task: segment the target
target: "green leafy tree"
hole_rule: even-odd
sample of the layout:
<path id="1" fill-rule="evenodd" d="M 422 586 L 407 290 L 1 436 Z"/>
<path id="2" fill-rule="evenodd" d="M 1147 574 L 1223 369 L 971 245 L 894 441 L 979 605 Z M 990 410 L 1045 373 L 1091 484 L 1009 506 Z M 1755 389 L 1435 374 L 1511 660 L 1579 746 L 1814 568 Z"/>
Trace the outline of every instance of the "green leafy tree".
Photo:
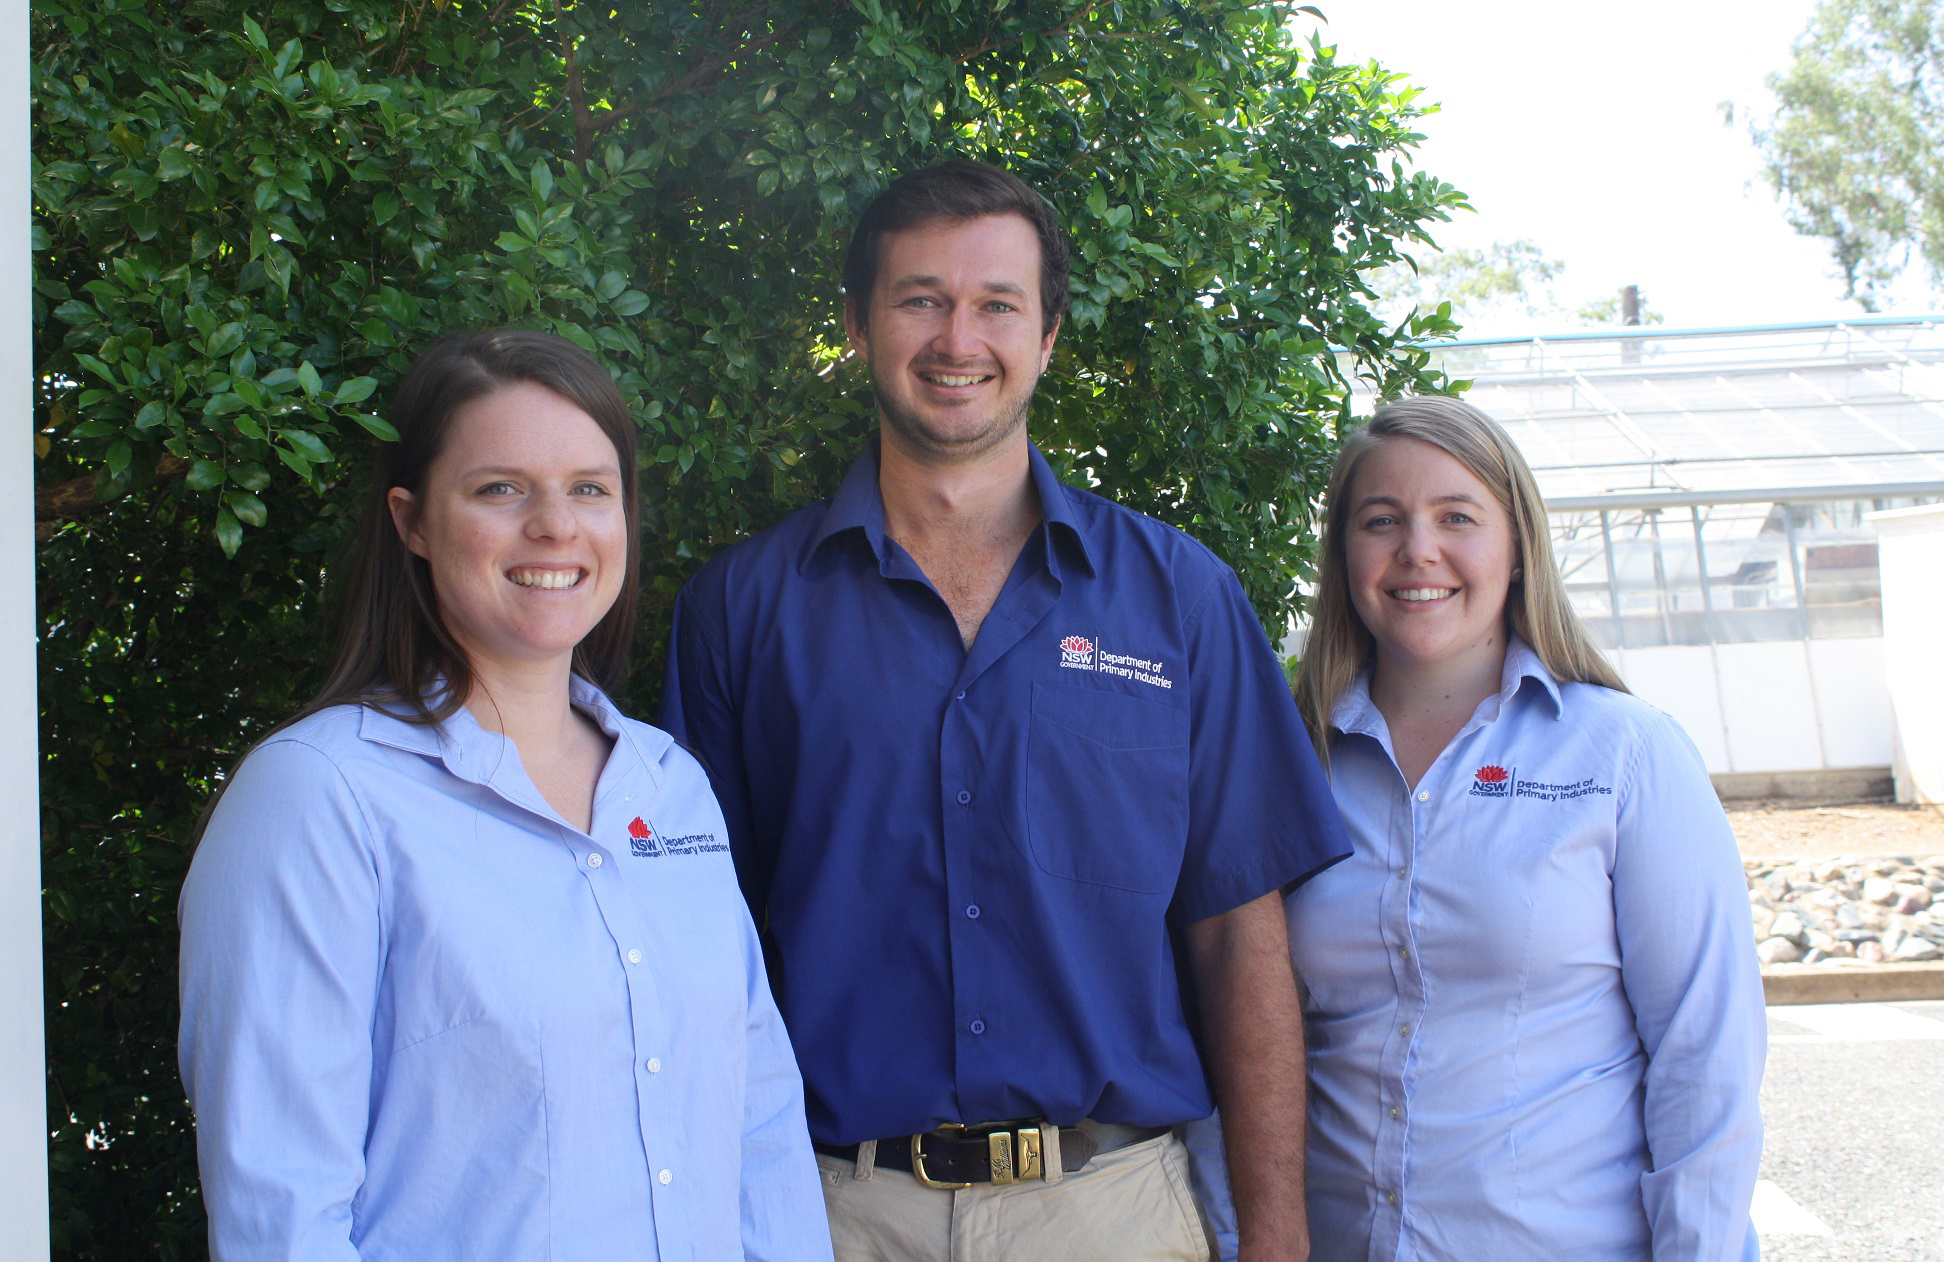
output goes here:
<path id="1" fill-rule="evenodd" d="M 1368 277 L 1460 200 L 1451 187 L 1402 166 L 1419 106 L 1388 72 L 1290 41 L 1287 6 L 1234 0 L 742 1 L 587 6 L 548 0 L 39 0 L 33 5 L 35 346 L 51 1150 L 57 1251 L 62 1258 L 197 1257 L 204 1251 L 189 1120 L 174 1069 L 176 896 L 196 815 L 227 765 L 319 682 L 321 581 L 374 446 L 389 436 L 381 401 L 410 358 L 441 330 L 512 323 L 555 330 L 598 352 L 615 374 L 644 434 L 646 580 L 639 665 L 623 702 L 650 713 L 668 604 L 684 577 L 712 552 L 832 488 L 874 423 L 865 377 L 844 349 L 835 277 L 854 214 L 894 173 L 959 152 L 1009 165 L 1052 197 L 1077 243 L 1072 313 L 1035 409 L 1037 433 L 1066 474 L 1194 531 L 1236 565 L 1269 625 L 1286 620 L 1351 374 L 1391 392 L 1437 388 L 1416 339 L 1439 322 L 1393 327 L 1372 314 Z"/>
<path id="2" fill-rule="evenodd" d="M 1887 287 L 1916 262 L 1933 286 L 1944 286 L 1944 6 L 1936 0 L 1822 0 L 1805 33 L 1797 40 L 1791 65 L 1768 80 L 1778 102 L 1773 119 L 1753 133 L 1797 231 L 1827 240 L 1851 298 L 1875 311 Z"/>

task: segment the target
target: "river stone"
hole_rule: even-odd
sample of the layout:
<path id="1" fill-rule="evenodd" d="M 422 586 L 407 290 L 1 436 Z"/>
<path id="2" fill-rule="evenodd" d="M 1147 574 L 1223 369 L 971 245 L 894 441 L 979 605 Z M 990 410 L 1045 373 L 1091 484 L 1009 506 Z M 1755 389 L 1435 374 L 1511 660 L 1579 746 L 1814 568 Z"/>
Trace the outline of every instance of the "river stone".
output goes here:
<path id="1" fill-rule="evenodd" d="M 1757 950 L 1758 957 L 1763 964 L 1795 963 L 1801 960 L 1803 953 L 1802 947 L 1792 940 L 1782 937 L 1770 937 L 1758 945 Z"/>

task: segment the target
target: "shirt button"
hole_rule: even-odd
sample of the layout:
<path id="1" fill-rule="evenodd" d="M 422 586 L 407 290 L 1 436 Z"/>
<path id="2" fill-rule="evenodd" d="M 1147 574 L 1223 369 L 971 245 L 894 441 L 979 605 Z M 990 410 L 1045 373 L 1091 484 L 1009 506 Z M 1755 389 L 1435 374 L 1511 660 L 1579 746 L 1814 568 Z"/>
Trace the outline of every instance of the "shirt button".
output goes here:
<path id="1" fill-rule="evenodd" d="M 639 964 L 643 958 L 642 953 L 639 949 L 630 949 L 627 953 L 627 959 L 632 964 Z"/>
<path id="2" fill-rule="evenodd" d="M 981 1035 L 985 1032 L 986 1024 L 981 1018 L 974 1018 L 970 1023 L 968 1028 L 973 1035 Z"/>
<path id="3" fill-rule="evenodd" d="M 963 701 L 967 694 L 963 691 L 959 691 L 956 695 L 955 699 Z"/>
<path id="4" fill-rule="evenodd" d="M 1389 1111 L 1389 1115 L 1392 1119 L 1396 1119 L 1400 1117 L 1400 1108 L 1396 1106 L 1392 1106 Z"/>
<path id="5" fill-rule="evenodd" d="M 598 853 L 591 853 L 587 859 L 587 865 L 591 868 L 597 869 L 601 867 L 603 862 L 603 856 Z"/>
<path id="6" fill-rule="evenodd" d="M 1400 1035 L 1403 1036 L 1408 1037 L 1412 1027 L 1407 1023 L 1400 1026 Z"/>
<path id="7" fill-rule="evenodd" d="M 965 909 L 964 914 L 969 919 L 978 919 L 982 913 L 978 904 L 970 904 Z"/>
<path id="8" fill-rule="evenodd" d="M 1399 948 L 1400 959 L 1409 960 L 1409 952 L 1407 948 Z"/>
<path id="9" fill-rule="evenodd" d="M 960 790 L 956 795 L 956 799 L 960 805 L 968 804 L 972 799 L 972 794 L 966 790 Z"/>
<path id="10" fill-rule="evenodd" d="M 1417 795 L 1418 802 L 1428 802 L 1430 795 L 1427 790 L 1420 790 Z"/>
<path id="11" fill-rule="evenodd" d="M 657 1177 L 659 1183 L 665 1186 L 670 1184 L 672 1180 L 672 1172 L 667 1169 L 663 1169 L 658 1172 Z"/>
<path id="12" fill-rule="evenodd" d="M 1397 1195 L 1393 1190 L 1385 1193 L 1387 1203 L 1393 1206 L 1397 1204 Z M 663 1182 L 667 1181 L 667 1172 L 663 1171 Z"/>
<path id="13" fill-rule="evenodd" d="M 658 1057 L 651 1057 L 645 1063 L 645 1067 L 648 1072 L 652 1074 L 658 1074 L 661 1070 L 662 1064 Z"/>

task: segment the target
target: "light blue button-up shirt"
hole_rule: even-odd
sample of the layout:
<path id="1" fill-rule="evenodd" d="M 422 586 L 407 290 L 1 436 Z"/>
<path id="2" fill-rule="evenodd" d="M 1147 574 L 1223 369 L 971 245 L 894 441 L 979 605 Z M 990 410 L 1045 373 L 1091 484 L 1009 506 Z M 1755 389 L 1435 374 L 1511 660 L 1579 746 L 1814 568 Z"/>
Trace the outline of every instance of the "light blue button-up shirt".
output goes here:
<path id="1" fill-rule="evenodd" d="M 576 679 L 573 700 L 613 738 L 587 834 L 563 822 L 533 787 L 513 746 L 460 711 L 438 728 L 410 724 L 368 707 L 334 707 L 278 733 L 245 758 L 212 818 L 183 891 L 181 1070 L 197 1115 L 199 1156 L 215 1258 L 266 1262 L 370 1259 L 714 1262 L 734 1258 L 827 1261 L 831 1253 L 798 1076 L 730 861 L 722 818 L 699 766 L 661 731 L 623 718 L 597 690 Z"/>
<path id="2" fill-rule="evenodd" d="M 1754 1259 L 1760 1251 L 1748 1215 L 1762 1145 L 1758 1093 L 1766 1044 L 1763 999 L 1738 851 L 1697 752 L 1675 721 L 1628 695 L 1591 685 L 1556 683 L 1528 647 L 1512 641 L 1498 693 L 1486 699 L 1413 790 L 1405 786 L 1386 727 L 1362 680 L 1334 709 L 1331 769 L 1335 798 L 1353 838 L 1354 856 L 1298 888 L 1287 901 L 1293 955 L 1305 984 L 1311 1082 L 1308 1190 L 1315 1259 L 1617 1262 Z"/>

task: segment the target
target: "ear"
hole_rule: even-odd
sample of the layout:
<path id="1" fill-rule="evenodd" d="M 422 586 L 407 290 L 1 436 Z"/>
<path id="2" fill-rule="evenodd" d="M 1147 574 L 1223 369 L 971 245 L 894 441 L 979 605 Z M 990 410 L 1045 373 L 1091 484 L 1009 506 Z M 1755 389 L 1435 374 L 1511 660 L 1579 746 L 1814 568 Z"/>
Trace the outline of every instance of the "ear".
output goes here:
<path id="1" fill-rule="evenodd" d="M 1039 362 L 1039 370 L 1043 373 L 1048 367 L 1063 317 L 1056 317 L 1051 328 L 1046 331 L 1042 340 Z"/>
<path id="2" fill-rule="evenodd" d="M 395 528 L 401 540 L 410 552 L 423 558 L 427 556 L 427 549 L 417 525 L 418 511 L 414 494 L 401 487 L 391 487 L 387 493 L 387 505 Z"/>
<path id="3" fill-rule="evenodd" d="M 857 299 L 847 295 L 844 300 L 843 311 L 846 334 L 852 350 L 861 357 L 868 357 L 868 333 L 865 323 L 866 316 L 860 312 Z"/>

